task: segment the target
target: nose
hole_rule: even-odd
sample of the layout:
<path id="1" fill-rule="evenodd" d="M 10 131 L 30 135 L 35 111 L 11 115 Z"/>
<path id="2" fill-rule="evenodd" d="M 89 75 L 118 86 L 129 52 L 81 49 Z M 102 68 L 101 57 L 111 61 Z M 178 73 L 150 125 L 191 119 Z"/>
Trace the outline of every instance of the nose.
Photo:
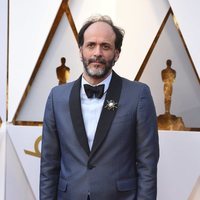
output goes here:
<path id="1" fill-rule="evenodd" d="M 102 54 L 102 50 L 100 46 L 96 46 L 96 48 L 94 50 L 94 55 L 97 56 L 101 56 Z"/>

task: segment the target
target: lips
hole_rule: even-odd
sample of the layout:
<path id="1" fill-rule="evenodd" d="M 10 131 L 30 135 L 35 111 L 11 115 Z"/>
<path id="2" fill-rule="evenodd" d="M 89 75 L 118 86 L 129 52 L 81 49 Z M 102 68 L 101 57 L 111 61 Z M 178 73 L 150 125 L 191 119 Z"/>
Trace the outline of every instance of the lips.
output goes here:
<path id="1" fill-rule="evenodd" d="M 97 64 L 105 64 L 102 62 L 92 62 L 90 63 Z"/>
<path id="2" fill-rule="evenodd" d="M 92 59 L 90 61 L 89 59 L 89 64 L 93 63 L 94 64 L 106 64 L 105 60 L 103 59 L 99 60 L 95 59 L 96 60 Z"/>

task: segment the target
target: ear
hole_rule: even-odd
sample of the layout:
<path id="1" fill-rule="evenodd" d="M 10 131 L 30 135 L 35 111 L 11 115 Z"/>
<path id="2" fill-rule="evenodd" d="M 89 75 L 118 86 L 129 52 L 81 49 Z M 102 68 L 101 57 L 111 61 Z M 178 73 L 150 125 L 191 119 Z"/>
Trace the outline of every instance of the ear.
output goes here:
<path id="1" fill-rule="evenodd" d="M 120 55 L 120 54 L 119 50 L 115 50 L 115 59 L 114 57 L 115 63 L 117 61 Z"/>
<path id="2" fill-rule="evenodd" d="M 82 47 L 79 48 L 79 54 L 82 61 Z"/>

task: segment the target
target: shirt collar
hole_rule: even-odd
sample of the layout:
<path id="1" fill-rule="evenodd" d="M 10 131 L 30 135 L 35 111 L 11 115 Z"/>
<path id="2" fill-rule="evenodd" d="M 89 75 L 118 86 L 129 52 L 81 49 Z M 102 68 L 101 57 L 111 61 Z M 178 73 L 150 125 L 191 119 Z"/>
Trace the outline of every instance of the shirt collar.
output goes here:
<path id="1" fill-rule="evenodd" d="M 108 77 L 101 82 L 96 85 L 93 85 L 91 86 L 96 86 L 102 84 L 106 85 L 104 87 L 104 94 L 106 92 L 109 86 L 112 76 L 112 72 L 111 72 Z M 83 93 L 85 93 L 85 89 L 84 91 L 83 87 L 84 89 L 83 85 L 86 84 L 92 85 L 89 83 L 85 80 L 83 76 L 82 75 L 81 84 L 81 88 Z"/>

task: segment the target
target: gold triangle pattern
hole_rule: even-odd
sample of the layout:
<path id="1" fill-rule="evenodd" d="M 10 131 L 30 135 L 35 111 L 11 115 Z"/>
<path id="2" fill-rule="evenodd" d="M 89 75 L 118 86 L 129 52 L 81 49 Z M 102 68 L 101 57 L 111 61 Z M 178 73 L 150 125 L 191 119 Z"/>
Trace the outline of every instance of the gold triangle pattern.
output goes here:
<path id="1" fill-rule="evenodd" d="M 172 15 L 174 20 L 174 22 L 179 33 L 179 34 L 184 46 L 189 58 L 192 65 L 197 78 L 200 84 L 200 79 L 197 72 L 196 68 L 190 54 L 184 39 L 182 34 L 175 17 L 171 8 L 170 8 L 163 21 L 157 33 L 155 38 L 154 39 L 150 48 L 141 66 L 135 78 L 135 80 L 139 80 L 142 74 L 149 59 L 155 47 L 162 32 L 170 15 Z"/>
<path id="2" fill-rule="evenodd" d="M 12 122 L 14 125 L 22 125 L 37 126 L 41 126 L 43 122 L 39 121 L 18 121 L 17 118 L 21 110 L 27 96 L 31 88 L 33 82 L 44 58 L 50 45 L 55 33 L 63 15 L 64 14 L 66 14 L 68 20 L 74 35 L 77 42 L 77 38 L 78 34 L 77 31 L 71 12 L 68 4 L 68 0 L 63 0 L 59 8 L 53 23 L 49 33 L 45 42 L 43 48 L 37 61 L 34 69 L 26 88 L 24 93 L 22 97 L 18 107 L 14 116 Z"/>
<path id="3" fill-rule="evenodd" d="M 149 60 L 157 43 L 164 28 L 170 16 L 172 16 L 173 20 L 177 30 L 182 42 L 186 52 L 189 59 L 195 75 L 197 79 L 199 84 L 200 84 L 200 79 L 197 72 L 196 68 L 193 61 L 186 44 L 183 36 L 180 29 L 174 14 L 171 8 L 170 8 L 167 13 L 158 31 L 146 56 L 137 74 L 136 75 L 135 80 L 138 81 L 139 81 L 142 75 Z M 199 127 L 195 128 L 187 128 L 187 130 L 192 131 L 199 131 L 200 129 Z"/>

